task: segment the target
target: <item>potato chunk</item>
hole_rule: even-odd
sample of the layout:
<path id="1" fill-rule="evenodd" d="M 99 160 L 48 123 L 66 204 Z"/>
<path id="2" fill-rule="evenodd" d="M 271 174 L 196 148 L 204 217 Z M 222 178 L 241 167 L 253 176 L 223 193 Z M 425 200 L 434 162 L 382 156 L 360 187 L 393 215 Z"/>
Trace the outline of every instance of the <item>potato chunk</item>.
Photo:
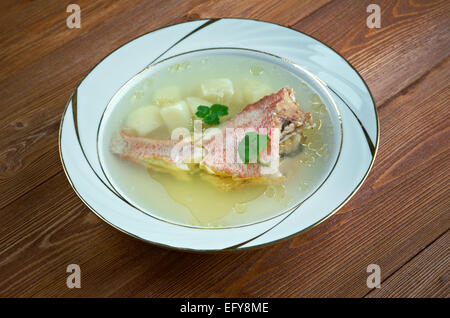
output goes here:
<path id="1" fill-rule="evenodd" d="M 201 92 L 203 97 L 210 101 L 214 103 L 223 103 L 227 104 L 230 102 L 234 92 L 233 84 L 231 80 L 227 78 L 219 78 L 217 79 L 213 79 L 203 82 L 200 86 Z"/>
<path id="2" fill-rule="evenodd" d="M 195 115 L 197 111 L 198 106 L 202 105 L 210 107 L 212 104 L 212 103 L 204 99 L 198 97 L 190 96 L 186 98 L 186 101 L 193 115 Z"/>
<path id="3" fill-rule="evenodd" d="M 259 100 L 263 97 L 272 93 L 270 87 L 267 85 L 257 81 L 252 80 L 245 82 L 244 89 L 244 94 L 245 102 L 248 104 L 254 103 Z"/>
<path id="4" fill-rule="evenodd" d="M 144 136 L 148 134 L 157 129 L 163 125 L 163 121 L 161 116 L 159 107 L 151 105 L 149 106 L 144 106 L 137 109 L 130 113 L 126 121 L 126 127 L 129 128 L 134 129 L 139 136 Z"/>
<path id="5" fill-rule="evenodd" d="M 153 95 L 153 102 L 158 105 L 163 106 L 173 104 L 177 102 L 181 99 L 181 94 L 180 89 L 178 86 L 172 85 L 160 88 L 155 91 Z"/>
<path id="6" fill-rule="evenodd" d="M 186 128 L 190 129 L 192 126 L 191 110 L 190 112 L 189 107 L 185 101 L 180 101 L 176 103 L 162 108 L 161 108 L 160 112 L 163 119 L 169 131 L 171 131 L 176 128 Z"/>

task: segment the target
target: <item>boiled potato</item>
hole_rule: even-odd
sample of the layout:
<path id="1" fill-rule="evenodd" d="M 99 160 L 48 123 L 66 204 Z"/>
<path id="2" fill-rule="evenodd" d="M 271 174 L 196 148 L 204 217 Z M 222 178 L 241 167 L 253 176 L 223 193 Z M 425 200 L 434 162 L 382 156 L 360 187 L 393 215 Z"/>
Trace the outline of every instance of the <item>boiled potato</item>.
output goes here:
<path id="1" fill-rule="evenodd" d="M 202 105 L 210 107 L 212 104 L 212 103 L 201 98 L 192 96 L 190 96 L 186 98 L 186 101 L 193 115 L 195 115 L 197 111 L 198 106 Z"/>
<path id="2" fill-rule="evenodd" d="M 257 81 L 251 80 L 250 80 L 245 83 L 244 88 L 244 98 L 246 103 L 249 104 L 253 103 L 257 101 L 263 97 L 272 93 L 270 87 L 267 85 Z"/>
<path id="3" fill-rule="evenodd" d="M 171 131 L 176 128 L 186 128 L 190 129 L 192 126 L 191 112 L 188 105 L 185 101 L 180 101 L 176 103 L 162 108 L 161 107 L 160 113 L 169 131 Z"/>
<path id="4" fill-rule="evenodd" d="M 126 123 L 126 127 L 129 128 L 134 129 L 139 136 L 144 136 L 148 134 L 157 129 L 163 125 L 163 121 L 161 116 L 159 107 L 151 105 L 149 106 L 145 106 L 138 108 L 129 114 Z"/>
<path id="5" fill-rule="evenodd" d="M 227 78 L 220 78 L 216 79 L 212 79 L 201 83 L 200 87 L 202 96 L 207 99 L 215 103 L 223 103 L 227 104 L 230 102 L 234 92 L 233 84 L 231 80 Z"/>
<path id="6" fill-rule="evenodd" d="M 153 95 L 153 102 L 158 105 L 163 105 L 161 106 L 173 104 L 177 102 L 181 99 L 181 94 L 180 89 L 178 86 L 172 85 L 160 88 L 155 91 Z"/>

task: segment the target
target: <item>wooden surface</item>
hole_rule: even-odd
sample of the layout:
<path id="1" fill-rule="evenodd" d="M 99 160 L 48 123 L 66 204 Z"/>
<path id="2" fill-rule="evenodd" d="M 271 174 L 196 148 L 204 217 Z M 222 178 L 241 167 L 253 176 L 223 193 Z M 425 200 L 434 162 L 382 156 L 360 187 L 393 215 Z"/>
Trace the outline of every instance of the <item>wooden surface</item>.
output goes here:
<path id="1" fill-rule="evenodd" d="M 449 297 L 450 254 L 449 183 L 450 160 L 449 95 L 450 1 L 412 0 L 407 1 L 271 0 L 113 1 L 3 0 L 0 4 L 0 296 L 40 297 L 111 296 L 138 297 L 213 297 L 217 296 L 258 297 L 271 296 L 288 297 Z M 197 255 L 162 249 L 131 238 L 107 225 L 86 208 L 70 187 L 60 164 L 57 140 L 60 117 L 71 92 L 92 67 L 110 52 L 132 39 L 160 27 L 193 19 L 222 16 L 254 18 L 279 23 L 310 34 L 335 49 L 351 62 L 367 82 L 375 98 L 381 122 L 381 143 L 374 167 L 360 191 L 335 215 L 311 230 L 286 241 L 259 250 L 217 255 Z M 82 29 L 68 29 L 65 24 L 67 4 L 77 2 L 81 6 Z M 375 2 L 381 6 L 381 29 L 366 28 L 366 6 Z M 81 266 L 81 289 L 67 289 L 66 284 L 66 266 L 73 263 Z M 366 267 L 372 263 L 381 265 L 381 289 L 368 289 Z"/>

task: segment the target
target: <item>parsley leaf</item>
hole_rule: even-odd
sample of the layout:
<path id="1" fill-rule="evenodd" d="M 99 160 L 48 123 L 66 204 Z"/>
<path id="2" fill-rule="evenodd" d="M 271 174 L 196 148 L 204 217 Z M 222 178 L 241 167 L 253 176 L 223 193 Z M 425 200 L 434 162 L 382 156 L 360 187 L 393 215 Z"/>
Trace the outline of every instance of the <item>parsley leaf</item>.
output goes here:
<path id="1" fill-rule="evenodd" d="M 209 107 L 207 106 L 206 106 L 201 105 L 197 107 L 196 117 L 197 116 L 199 117 L 202 118 L 208 115 L 210 111 Z"/>
<path id="2" fill-rule="evenodd" d="M 217 104 L 213 104 L 211 107 L 211 112 L 213 112 L 217 114 L 219 116 L 224 116 L 228 115 L 228 107 L 223 105 Z"/>
<path id="3" fill-rule="evenodd" d="M 248 132 L 240 142 L 238 146 L 238 152 L 240 157 L 245 164 L 252 162 L 256 162 L 256 159 L 265 165 L 268 163 L 261 162 L 259 157 L 259 153 L 268 147 L 269 137 L 264 134 L 258 134 L 255 132 Z"/>
<path id="4" fill-rule="evenodd" d="M 228 115 L 228 107 L 224 105 L 218 104 L 214 104 L 210 107 L 202 105 L 201 105 L 197 107 L 197 111 L 195 114 L 197 117 L 202 118 L 203 122 L 207 124 L 212 126 L 214 125 L 218 125 L 220 122 L 219 116 L 224 116 Z"/>

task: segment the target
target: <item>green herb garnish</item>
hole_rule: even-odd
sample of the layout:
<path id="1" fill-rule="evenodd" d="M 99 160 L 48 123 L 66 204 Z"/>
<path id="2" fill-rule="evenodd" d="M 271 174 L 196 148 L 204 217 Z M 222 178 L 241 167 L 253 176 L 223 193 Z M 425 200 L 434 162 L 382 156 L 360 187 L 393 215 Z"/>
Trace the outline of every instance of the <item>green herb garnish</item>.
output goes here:
<path id="1" fill-rule="evenodd" d="M 252 162 L 256 162 L 256 159 L 261 163 L 265 165 L 268 163 L 262 162 L 259 157 L 260 152 L 268 147 L 269 137 L 264 134 L 259 134 L 255 132 L 248 132 L 240 142 L 238 146 L 238 152 L 240 157 L 245 164 Z"/>
<path id="2" fill-rule="evenodd" d="M 202 118 L 203 122 L 209 125 L 214 126 L 212 125 L 217 125 L 220 123 L 219 116 L 224 116 L 228 115 L 228 107 L 224 105 L 218 104 L 214 104 L 210 107 L 202 105 L 201 105 L 197 107 L 197 111 L 195 115 L 200 118 Z"/>

